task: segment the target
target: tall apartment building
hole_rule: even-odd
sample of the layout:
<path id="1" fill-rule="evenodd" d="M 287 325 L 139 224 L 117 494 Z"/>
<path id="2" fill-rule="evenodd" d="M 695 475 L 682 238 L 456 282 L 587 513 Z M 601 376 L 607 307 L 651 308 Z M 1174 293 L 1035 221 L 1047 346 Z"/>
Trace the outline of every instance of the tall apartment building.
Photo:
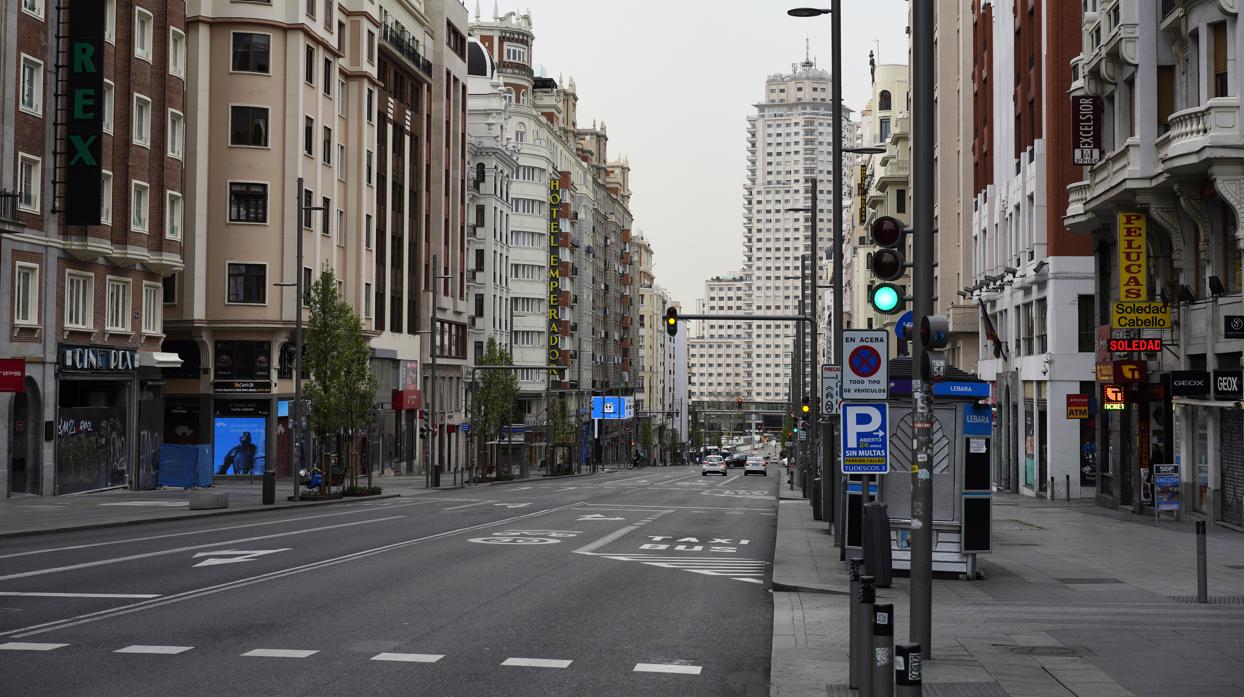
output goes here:
<path id="1" fill-rule="evenodd" d="M 671 434 L 676 429 L 675 408 L 675 339 L 669 336 L 665 328 L 664 315 L 671 302 L 669 292 L 654 282 L 652 247 L 642 233 L 638 233 L 632 240 L 638 256 L 640 309 L 637 333 L 639 347 L 637 358 L 641 379 L 641 392 L 637 402 L 636 410 L 649 413 L 646 419 L 651 425 L 654 448 L 649 455 L 664 463 Z"/>
<path id="2" fill-rule="evenodd" d="M 688 387 L 691 401 L 728 400 L 741 397 L 748 401 L 756 399 L 752 386 L 751 360 L 748 354 L 749 327 L 747 323 L 731 320 L 702 320 L 696 322 L 695 330 L 688 339 Z M 746 314 L 752 306 L 750 281 L 743 272 L 709 278 L 705 283 L 705 295 L 698 303 L 697 314 Z M 790 355 L 789 350 L 785 356 L 789 366 Z"/>
<path id="3" fill-rule="evenodd" d="M 1062 220 L 1067 187 L 1080 177 L 1071 164 L 1068 92 L 1071 86 L 1070 60 L 1077 55 L 1080 39 L 1080 4 L 1006 1 L 974 2 L 973 75 L 976 98 L 973 107 L 975 168 L 972 225 L 973 276 L 971 290 L 996 329 L 1000 342 L 995 344 L 983 330 L 977 374 L 992 384 L 992 397 L 997 406 L 994 441 L 1001 446 L 994 481 L 1001 488 L 1032 495 L 1064 495 L 1068 476 L 1072 496 L 1092 496 L 1091 475 L 1082 473 L 1093 431 L 1089 423 L 1066 418 L 1067 395 L 1092 393 L 1093 250 L 1091 236 L 1070 231 Z M 1052 479 L 1057 491 L 1048 491 Z"/>
<path id="4" fill-rule="evenodd" d="M 1232 329 L 1231 317 L 1242 314 L 1241 221 L 1244 220 L 1244 136 L 1240 132 L 1241 77 L 1238 51 L 1244 46 L 1244 23 L 1227 3 L 1088 1 L 1082 22 L 1058 18 L 1058 25 L 1073 35 L 1057 43 L 1063 66 L 1069 65 L 1073 98 L 1096 98 L 1086 105 L 1097 132 L 1100 161 L 1080 169 L 1068 164 L 1066 196 L 1050 197 L 1052 217 L 1065 213 L 1064 223 L 1083 235 L 1085 246 L 1097 254 L 1088 260 L 1097 282 L 1084 289 L 1081 338 L 1085 350 L 1095 348 L 1098 383 L 1120 380 L 1126 395 L 1125 409 L 1107 411 L 1099 407 L 1080 430 L 1086 449 L 1100 455 L 1083 464 L 1089 475 L 1095 474 L 1096 500 L 1107 506 L 1130 506 L 1147 511 L 1154 501 L 1150 474 L 1154 464 L 1181 463 L 1183 511 L 1237 528 L 1244 525 L 1244 417 L 1237 407 L 1241 396 L 1228 388 L 1238 384 L 1244 341 Z M 1173 330 L 1112 328 L 1112 305 L 1127 298 L 1120 286 L 1140 290 L 1131 295 L 1141 300 L 1168 302 L 1175 323 Z M 1166 350 L 1145 353 L 1111 353 L 1103 341 L 1110 336 L 1144 336 L 1164 340 Z M 1113 361 L 1142 361 L 1147 369 L 1129 384 L 1122 371 L 1114 372 Z M 1050 146 L 1059 159 L 1071 163 L 1073 150 L 1084 146 L 1065 139 Z M 1139 236 L 1143 257 L 1121 264 L 1121 248 Z M 1102 385 L 1088 382 L 1094 371 L 1086 371 L 1082 391 L 1101 396 Z M 1072 116 L 1069 105 L 1060 106 L 1057 115 L 1065 122 Z M 1093 481 L 1085 479 L 1086 496 L 1093 492 Z"/>
<path id="5" fill-rule="evenodd" d="M 747 146 L 748 176 L 745 190 L 744 271 L 749 287 L 751 313 L 797 315 L 802 282 L 825 283 L 819 274 L 821 259 L 829 252 L 832 235 L 832 168 L 843 164 L 832 162 L 830 75 L 806 59 L 787 73 L 768 76 L 762 101 L 756 104 L 757 114 L 748 117 Z M 744 327 L 745 341 L 736 343 L 731 349 L 742 353 L 748 363 L 746 389 L 751 400 L 782 401 L 790 397 L 790 362 L 796 331 L 794 324 L 764 322 Z M 800 258 L 811 253 L 813 223 L 809 214 L 787 209 L 809 207 L 812 181 L 817 182 L 819 211 L 815 222 L 818 260 L 808 260 L 809 279 L 800 279 Z M 847 145 L 856 142 L 856 126 L 844 106 L 842 142 Z M 844 192 L 844 216 L 849 210 L 850 192 Z"/>
<path id="6" fill-rule="evenodd" d="M 57 495 L 112 487 L 155 488 L 161 439 L 166 438 L 162 368 L 178 361 L 162 351 L 164 306 L 177 292 L 170 275 L 182 270 L 189 193 L 183 167 L 188 151 L 187 40 L 183 4 L 124 0 L 71 4 L 24 0 L 8 4 L 0 19 L 3 107 L 0 111 L 0 223 L 0 306 L 3 317 L 0 348 L 6 392 L 0 403 L 0 497 L 18 493 Z M 69 63 L 68 35 L 93 47 L 86 65 Z M 70 103 L 68 88 L 82 97 L 76 106 Z M 79 148 L 66 137 L 67 132 L 83 139 Z"/>
<path id="7" fill-rule="evenodd" d="M 587 408 L 591 394 L 634 394 L 640 378 L 631 365 L 639 346 L 630 346 L 640 310 L 630 259 L 629 164 L 608 159 L 606 125 L 579 128 L 577 121 L 577 90 L 572 77 L 565 82 L 536 74 L 532 68 L 534 36 L 530 16 L 513 12 L 484 19 L 477 8 L 471 26 L 473 40 L 494 68 L 493 78 L 507 103 L 507 120 L 496 122 L 497 136 L 514 148 L 517 164 L 510 188 L 508 281 L 514 364 L 543 366 L 554 360 L 564 371 L 552 377 L 544 368 L 520 371 L 519 411 L 529 430 L 531 462 L 542 461 L 548 394 L 569 398 L 569 413 L 576 415 L 579 443 L 590 436 Z M 631 434 L 609 423 L 596 456 L 618 462 Z M 556 246 L 550 247 L 550 223 L 557 220 Z M 554 359 L 550 351 L 550 342 L 555 337 L 559 351 Z M 552 194 L 557 195 L 554 211 L 549 208 Z"/>
<path id="8" fill-rule="evenodd" d="M 322 1 L 265 5 L 188 3 L 187 29 L 189 65 L 186 111 L 190 124 L 186 147 L 187 191 L 186 268 L 166 290 L 165 349 L 181 355 L 182 367 L 166 371 L 168 442 L 212 445 L 217 473 L 239 473 L 223 456 L 240 441 L 255 445 L 266 466 L 287 472 L 290 462 L 289 401 L 293 396 L 295 347 L 292 334 L 296 313 L 305 311 L 292 285 L 300 275 L 307 286 L 326 268 L 335 271 L 339 292 L 362 317 L 365 331 L 374 332 L 375 250 L 368 233 L 376 214 L 377 76 L 379 17 L 375 3 Z M 299 269 L 295 253 L 300 235 L 305 254 Z"/>

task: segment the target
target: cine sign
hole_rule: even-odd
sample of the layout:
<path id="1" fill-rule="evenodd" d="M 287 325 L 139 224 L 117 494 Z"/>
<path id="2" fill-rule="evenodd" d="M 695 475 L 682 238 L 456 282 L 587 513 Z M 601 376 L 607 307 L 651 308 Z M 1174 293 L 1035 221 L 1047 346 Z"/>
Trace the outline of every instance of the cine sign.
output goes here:
<path id="1" fill-rule="evenodd" d="M 106 22 L 106 2 L 73 2 L 68 24 L 69 48 L 67 85 L 68 103 L 65 151 L 67 156 L 65 178 L 65 200 L 72 204 L 66 207 L 65 220 L 68 225 L 96 225 L 100 224 L 102 188 L 102 136 L 104 33 Z"/>

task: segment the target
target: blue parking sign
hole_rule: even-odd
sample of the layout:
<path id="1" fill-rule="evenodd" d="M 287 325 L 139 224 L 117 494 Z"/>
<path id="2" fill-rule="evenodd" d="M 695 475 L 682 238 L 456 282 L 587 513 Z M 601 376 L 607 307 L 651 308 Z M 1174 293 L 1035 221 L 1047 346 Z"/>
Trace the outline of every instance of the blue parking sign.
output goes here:
<path id="1" fill-rule="evenodd" d="M 848 474 L 884 474 L 889 472 L 888 455 L 888 404 L 884 402 L 846 402 L 842 404 L 841 421 L 841 472 Z"/>

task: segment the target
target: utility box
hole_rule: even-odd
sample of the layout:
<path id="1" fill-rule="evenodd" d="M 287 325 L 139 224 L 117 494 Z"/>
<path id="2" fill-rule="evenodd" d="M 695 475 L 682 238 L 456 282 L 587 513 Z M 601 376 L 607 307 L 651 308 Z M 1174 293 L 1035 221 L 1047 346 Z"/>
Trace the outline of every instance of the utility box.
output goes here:
<path id="1" fill-rule="evenodd" d="M 874 576 L 876 588 L 889 588 L 892 584 L 892 571 L 893 565 L 892 538 L 886 504 L 872 501 L 864 506 L 863 546 L 864 574 Z"/>

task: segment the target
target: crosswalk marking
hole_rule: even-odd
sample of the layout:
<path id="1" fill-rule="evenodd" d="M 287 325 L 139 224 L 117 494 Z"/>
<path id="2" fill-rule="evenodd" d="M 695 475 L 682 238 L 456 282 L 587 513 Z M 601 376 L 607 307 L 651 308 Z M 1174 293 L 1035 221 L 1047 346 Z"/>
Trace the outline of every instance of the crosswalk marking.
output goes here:
<path id="1" fill-rule="evenodd" d="M 69 645 L 62 643 L 48 643 L 26 642 L 7 642 L 0 645 L 0 650 L 23 651 L 49 651 Z"/>
<path id="2" fill-rule="evenodd" d="M 115 651 L 113 653 L 132 654 L 176 655 L 193 649 L 195 647 L 185 646 L 136 645 L 132 645 Z"/>
<path id="3" fill-rule="evenodd" d="M 445 655 L 409 653 L 380 653 L 368 660 L 377 661 L 409 662 L 420 663 L 434 663 L 444 658 Z"/>
<path id="4" fill-rule="evenodd" d="M 632 672 L 651 672 L 700 675 L 702 668 L 701 666 L 674 664 L 644 663 L 637 663 Z"/>
<path id="5" fill-rule="evenodd" d="M 556 668 L 565 668 L 572 664 L 572 660 L 554 659 L 524 658 L 512 658 L 505 659 L 501 665 L 506 666 L 533 667 Z"/>
<path id="6" fill-rule="evenodd" d="M 287 658 L 305 658 L 318 653 L 318 650 L 300 650 L 278 649 L 255 649 L 240 655 L 247 657 L 264 657 Z"/>

